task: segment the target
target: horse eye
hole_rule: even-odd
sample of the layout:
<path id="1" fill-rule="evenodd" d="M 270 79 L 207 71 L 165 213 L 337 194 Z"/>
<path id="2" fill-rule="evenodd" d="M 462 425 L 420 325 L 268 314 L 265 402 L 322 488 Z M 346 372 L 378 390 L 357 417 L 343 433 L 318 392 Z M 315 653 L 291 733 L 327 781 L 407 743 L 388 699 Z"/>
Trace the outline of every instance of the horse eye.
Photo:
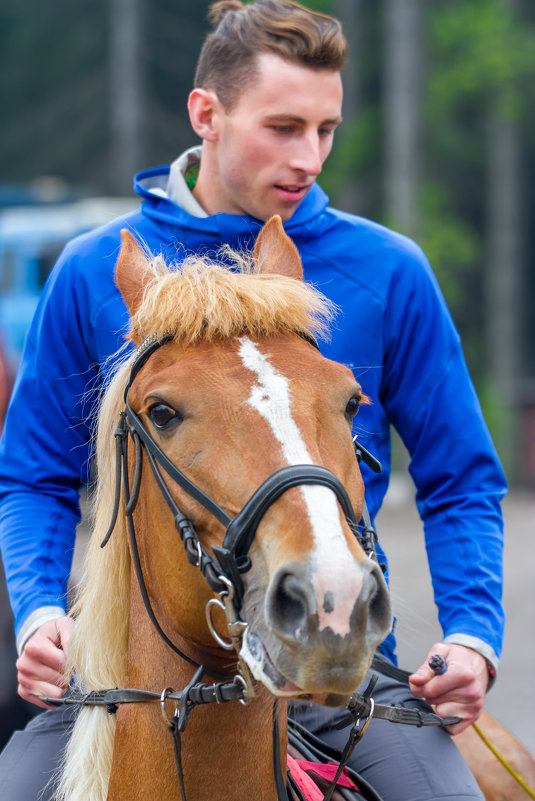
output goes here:
<path id="1" fill-rule="evenodd" d="M 163 403 L 156 403 L 149 408 L 148 413 L 151 421 L 157 429 L 165 429 L 173 422 L 180 422 L 181 418 L 174 409 Z"/>
<path id="2" fill-rule="evenodd" d="M 345 412 L 346 416 L 350 418 L 354 417 L 358 411 L 360 404 L 360 396 L 353 396 L 347 404 Z"/>

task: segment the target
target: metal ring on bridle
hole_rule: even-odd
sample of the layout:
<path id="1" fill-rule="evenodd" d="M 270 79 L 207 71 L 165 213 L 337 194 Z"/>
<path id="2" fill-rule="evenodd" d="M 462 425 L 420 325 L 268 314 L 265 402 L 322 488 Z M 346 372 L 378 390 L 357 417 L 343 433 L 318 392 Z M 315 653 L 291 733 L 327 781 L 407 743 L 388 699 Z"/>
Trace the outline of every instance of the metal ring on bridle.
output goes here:
<path id="1" fill-rule="evenodd" d="M 202 549 L 201 544 L 199 540 L 196 540 L 195 544 L 196 548 L 197 556 L 197 561 L 195 565 L 193 566 L 197 567 L 200 567 L 202 562 Z"/>
<path id="2" fill-rule="evenodd" d="M 160 701 L 161 711 L 164 719 L 169 728 L 173 729 L 174 727 L 172 722 L 173 718 L 169 718 L 167 712 L 165 704 L 168 695 L 174 692 L 172 688 L 168 687 L 163 690 L 160 697 Z M 175 716 L 177 715 L 178 709 L 178 703 L 175 709 Z"/>
<path id="3" fill-rule="evenodd" d="M 369 713 L 362 727 L 358 730 L 360 738 L 364 733 L 368 727 L 373 717 L 375 705 L 374 699 L 371 696 L 369 700 L 370 704 L 370 709 Z"/>
<path id="4" fill-rule="evenodd" d="M 255 696 L 255 692 L 253 684 L 250 685 L 243 675 L 237 674 L 234 679 L 234 683 L 241 683 L 244 690 L 244 694 L 242 698 L 239 699 L 239 703 L 245 706 L 248 706 L 250 702 Z"/>
<path id="5" fill-rule="evenodd" d="M 220 608 L 226 616 L 226 607 L 222 600 L 217 598 L 212 598 L 207 603 L 205 608 L 207 624 L 211 634 L 219 645 L 226 650 L 234 650 L 234 645 L 232 641 L 227 641 L 222 638 L 217 631 L 213 622 L 211 611 L 214 607 Z"/>

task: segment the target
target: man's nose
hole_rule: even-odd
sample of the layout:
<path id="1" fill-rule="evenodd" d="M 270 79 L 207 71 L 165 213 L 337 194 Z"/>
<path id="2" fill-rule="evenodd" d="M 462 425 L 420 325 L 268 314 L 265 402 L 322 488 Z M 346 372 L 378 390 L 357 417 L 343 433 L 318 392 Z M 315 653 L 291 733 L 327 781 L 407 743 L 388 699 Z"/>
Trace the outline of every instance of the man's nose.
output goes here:
<path id="1" fill-rule="evenodd" d="M 295 150 L 290 165 L 292 169 L 300 171 L 312 176 L 318 176 L 321 172 L 324 159 L 321 152 L 320 140 L 317 134 L 304 137 L 296 144 Z"/>

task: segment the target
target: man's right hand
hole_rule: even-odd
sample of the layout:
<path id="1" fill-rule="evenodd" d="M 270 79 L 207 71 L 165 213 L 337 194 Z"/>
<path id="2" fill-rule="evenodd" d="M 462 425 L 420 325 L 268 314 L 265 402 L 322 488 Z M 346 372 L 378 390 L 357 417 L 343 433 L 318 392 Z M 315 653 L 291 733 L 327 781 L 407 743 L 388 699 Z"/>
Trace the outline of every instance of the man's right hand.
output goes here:
<path id="1" fill-rule="evenodd" d="M 49 707 L 37 697 L 40 695 L 58 698 L 62 696 L 69 683 L 70 677 L 65 674 L 70 636 L 74 622 L 71 617 L 65 616 L 45 623 L 32 634 L 25 644 L 23 651 L 16 663 L 18 674 L 18 694 L 25 700 L 45 708 Z"/>

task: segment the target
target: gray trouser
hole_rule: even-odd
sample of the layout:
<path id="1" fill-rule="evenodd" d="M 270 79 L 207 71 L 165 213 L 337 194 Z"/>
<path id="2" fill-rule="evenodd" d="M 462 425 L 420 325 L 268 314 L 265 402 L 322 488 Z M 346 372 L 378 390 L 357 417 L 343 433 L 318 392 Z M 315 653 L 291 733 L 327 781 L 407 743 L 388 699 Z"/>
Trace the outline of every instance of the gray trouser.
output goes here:
<path id="1" fill-rule="evenodd" d="M 467 765 L 451 737 L 442 728 L 431 726 L 422 728 L 373 719 L 355 748 L 349 761 L 349 766 L 363 777 L 385 801 L 484 801 L 484 797 Z M 348 714 L 344 709 L 330 709 L 310 703 L 294 702 L 290 707 L 291 716 L 322 741 L 341 752 L 346 744 L 350 729 L 335 730 L 332 725 Z M 398 704 L 428 712 L 432 710 L 426 703 L 412 696 L 407 685 L 391 678 L 380 675 L 373 691 L 374 701 L 379 704 Z M 371 675 L 370 671 L 360 689 L 365 690 Z"/>
<path id="2" fill-rule="evenodd" d="M 353 752 L 349 765 L 366 779 L 385 801 L 484 801 L 483 796 L 466 764 L 452 740 L 444 731 L 435 727 L 420 728 L 377 720 L 373 720 Z M 53 780 L 76 713 L 75 707 L 68 706 L 63 709 L 45 712 L 32 719 L 23 731 L 15 732 L 0 756 L 0 800 L 5 801 L 48 801 L 53 793 Z M 330 709 L 311 704 L 296 703 L 291 706 L 291 715 L 325 742 L 341 751 L 347 739 L 348 730 L 337 731 L 331 728 L 333 722 L 345 714 L 343 709 Z M 381 675 L 373 693 L 374 701 L 383 704 L 403 704 L 429 711 L 429 706 L 411 696 L 407 686 Z"/>
<path id="3" fill-rule="evenodd" d="M 47 711 L 37 715 L 27 724 L 24 730 L 15 731 L 0 755 L 0 800 L 5 801 L 47 801 L 53 796 L 60 760 L 76 716 L 76 708 L 71 705 L 59 709 Z"/>

